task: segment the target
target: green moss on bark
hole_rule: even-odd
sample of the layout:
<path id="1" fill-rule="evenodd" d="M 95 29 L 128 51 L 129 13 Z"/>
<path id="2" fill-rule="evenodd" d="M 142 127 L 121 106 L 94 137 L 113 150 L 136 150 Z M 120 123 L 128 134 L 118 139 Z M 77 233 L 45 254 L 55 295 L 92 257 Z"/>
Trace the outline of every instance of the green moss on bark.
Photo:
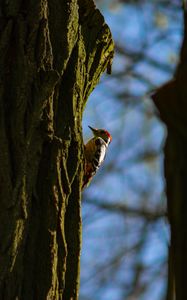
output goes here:
<path id="1" fill-rule="evenodd" d="M 78 300 L 81 240 L 81 193 L 83 170 L 83 164 L 82 115 L 88 96 L 96 85 L 101 74 L 110 62 L 113 54 L 113 44 L 110 31 L 99 12 L 92 1 L 80 1 L 76 0 L 62 1 L 32 1 L 24 2 L 16 0 L 7 2 L 1 0 L 0 7 L 2 14 L 0 32 L 0 61 L 1 65 L 0 74 L 0 233 L 0 294 L 2 299 L 11 300 L 16 299 L 23 300 L 52 299 Z"/>

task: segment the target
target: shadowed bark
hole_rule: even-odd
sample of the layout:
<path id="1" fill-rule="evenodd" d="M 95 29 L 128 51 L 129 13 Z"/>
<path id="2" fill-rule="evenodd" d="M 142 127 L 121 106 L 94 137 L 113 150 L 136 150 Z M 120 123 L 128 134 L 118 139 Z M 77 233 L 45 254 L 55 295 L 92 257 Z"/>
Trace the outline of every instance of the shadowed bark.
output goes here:
<path id="1" fill-rule="evenodd" d="M 153 99 L 160 112 L 161 117 L 167 126 L 168 132 L 165 148 L 165 165 L 166 187 L 168 206 L 168 214 L 171 227 L 171 243 L 169 251 L 169 270 L 168 291 L 167 300 L 183 300 L 187 299 L 187 290 L 186 286 L 187 274 L 187 187 L 187 112 L 187 31 L 187 14 L 185 11 L 184 16 L 185 25 L 184 32 L 184 39 L 179 64 L 174 79 L 159 89 L 157 93 L 153 97 Z"/>
<path id="2" fill-rule="evenodd" d="M 81 238 L 81 214 L 80 209 L 83 168 L 83 146 L 81 125 L 83 110 L 89 95 L 97 83 L 101 74 L 111 63 L 113 52 L 113 44 L 110 31 L 99 11 L 95 7 L 92 0 L 84 0 L 28 1 L 12 0 L 8 1 L 0 0 L 0 299 L 30 300 L 57 299 L 69 300 L 78 299 Z"/>

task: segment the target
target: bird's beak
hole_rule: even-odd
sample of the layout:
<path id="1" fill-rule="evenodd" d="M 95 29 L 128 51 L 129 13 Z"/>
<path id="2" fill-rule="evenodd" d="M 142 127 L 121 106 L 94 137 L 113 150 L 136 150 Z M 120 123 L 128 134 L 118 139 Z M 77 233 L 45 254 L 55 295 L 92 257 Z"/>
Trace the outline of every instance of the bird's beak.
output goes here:
<path id="1" fill-rule="evenodd" d="M 94 134 L 97 133 L 97 129 L 93 128 L 90 126 L 88 126 L 92 131 Z"/>

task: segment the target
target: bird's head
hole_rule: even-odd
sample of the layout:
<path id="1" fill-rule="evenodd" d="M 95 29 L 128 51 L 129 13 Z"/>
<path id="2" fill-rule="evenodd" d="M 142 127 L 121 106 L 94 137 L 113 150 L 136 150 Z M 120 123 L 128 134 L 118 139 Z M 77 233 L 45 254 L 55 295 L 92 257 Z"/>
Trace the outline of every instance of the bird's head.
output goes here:
<path id="1" fill-rule="evenodd" d="M 106 143 L 108 146 L 112 140 L 112 137 L 108 131 L 103 129 L 99 129 L 93 128 L 90 126 L 88 126 L 92 131 L 95 137 L 99 137 L 103 139 Z"/>

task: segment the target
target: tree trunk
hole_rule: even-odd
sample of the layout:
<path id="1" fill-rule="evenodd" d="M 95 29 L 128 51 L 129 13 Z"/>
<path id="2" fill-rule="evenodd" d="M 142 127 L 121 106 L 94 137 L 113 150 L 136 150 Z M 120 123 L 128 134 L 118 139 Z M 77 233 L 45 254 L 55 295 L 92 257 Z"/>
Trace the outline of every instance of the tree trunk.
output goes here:
<path id="1" fill-rule="evenodd" d="M 26 1 L 14 0 L 0 0 L 0 209 L 0 299 L 31 300 L 56 299 L 71 300 L 78 299 L 81 238 L 81 192 L 84 156 L 81 124 L 83 111 L 88 96 L 98 82 L 100 75 L 111 62 L 113 51 L 113 44 L 110 31 L 100 13 L 95 7 L 92 0 L 39 0 Z"/>
<path id="2" fill-rule="evenodd" d="M 176 72 L 176 76 L 173 80 L 162 87 L 153 97 L 153 99 L 160 112 L 161 117 L 167 126 L 168 132 L 165 148 L 165 165 L 166 187 L 168 206 L 168 214 L 171 227 L 171 243 L 169 251 L 169 270 L 168 291 L 167 300 L 187 300 L 187 290 L 186 286 L 187 280 L 187 14 L 185 11 L 184 18 L 185 22 L 184 39 L 181 52 L 180 63 Z"/>

